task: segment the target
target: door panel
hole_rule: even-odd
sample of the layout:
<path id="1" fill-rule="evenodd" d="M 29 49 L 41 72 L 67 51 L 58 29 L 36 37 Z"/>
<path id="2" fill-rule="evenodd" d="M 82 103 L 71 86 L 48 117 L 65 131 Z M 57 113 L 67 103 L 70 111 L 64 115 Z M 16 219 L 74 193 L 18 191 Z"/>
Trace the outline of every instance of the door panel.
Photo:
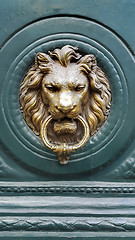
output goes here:
<path id="1" fill-rule="evenodd" d="M 135 69 L 134 65 L 135 39 L 134 27 L 135 13 L 135 1 L 109 1 L 103 0 L 87 1 L 55 1 L 51 0 L 27 1 L 1 1 L 0 16 L 0 29 L 1 33 L 0 44 L 1 73 L 0 104 L 0 121 L 1 125 L 0 136 L 0 180 L 0 201 L 1 215 L 0 220 L 2 235 L 2 239 L 37 239 L 44 238 L 51 239 L 58 238 L 65 239 L 69 238 L 84 239 L 118 239 L 122 237 L 126 239 L 133 239 L 135 230 L 134 215 L 135 172 L 134 168 L 135 162 L 134 153 L 135 139 L 134 134 L 135 124 L 134 91 L 135 93 L 134 77 Z M 69 161 L 66 165 L 60 165 L 56 155 L 44 145 L 40 137 L 35 135 L 24 120 L 20 104 L 20 86 L 29 69 L 34 63 L 36 54 L 40 52 L 47 53 L 57 48 L 61 48 L 66 45 L 76 46 L 81 55 L 93 54 L 96 58 L 98 67 L 102 69 L 109 82 L 111 93 L 111 104 L 109 116 L 102 126 L 88 141 L 83 147 L 71 154 Z"/>

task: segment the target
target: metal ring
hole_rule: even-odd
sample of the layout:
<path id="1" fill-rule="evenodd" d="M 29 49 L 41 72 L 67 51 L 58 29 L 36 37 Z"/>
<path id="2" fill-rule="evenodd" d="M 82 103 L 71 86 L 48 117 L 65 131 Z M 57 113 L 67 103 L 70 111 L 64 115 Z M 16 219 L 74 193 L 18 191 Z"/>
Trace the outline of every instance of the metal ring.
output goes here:
<path id="1" fill-rule="evenodd" d="M 82 116 L 79 115 L 77 119 L 80 121 L 83 126 L 84 130 L 84 135 L 81 141 L 78 143 L 71 145 L 69 145 L 65 143 L 60 144 L 60 145 L 52 143 L 48 140 L 47 133 L 47 129 L 48 125 L 53 119 L 51 115 L 46 118 L 46 119 L 43 123 L 41 129 L 41 138 L 45 146 L 47 147 L 58 154 L 59 157 L 58 157 L 60 161 L 62 164 L 66 164 L 69 157 L 70 153 L 75 151 L 84 146 L 84 145 L 88 140 L 90 135 L 89 131 L 89 127 L 87 123 Z M 64 155 L 65 157 L 63 158 L 60 156 Z"/>

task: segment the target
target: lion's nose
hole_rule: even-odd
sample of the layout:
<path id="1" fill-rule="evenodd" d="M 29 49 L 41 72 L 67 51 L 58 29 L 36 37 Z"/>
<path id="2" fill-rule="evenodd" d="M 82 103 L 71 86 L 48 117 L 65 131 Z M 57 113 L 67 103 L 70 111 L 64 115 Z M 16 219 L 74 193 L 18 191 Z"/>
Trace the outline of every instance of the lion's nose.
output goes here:
<path id="1" fill-rule="evenodd" d="M 74 108 L 74 105 L 72 101 L 72 97 L 69 95 L 65 93 L 62 93 L 59 100 L 59 104 L 58 104 L 57 108 L 64 113 L 68 113 L 70 111 Z"/>
<path id="2" fill-rule="evenodd" d="M 71 111 L 74 107 L 72 106 L 57 106 L 58 110 L 64 113 L 67 113 Z"/>

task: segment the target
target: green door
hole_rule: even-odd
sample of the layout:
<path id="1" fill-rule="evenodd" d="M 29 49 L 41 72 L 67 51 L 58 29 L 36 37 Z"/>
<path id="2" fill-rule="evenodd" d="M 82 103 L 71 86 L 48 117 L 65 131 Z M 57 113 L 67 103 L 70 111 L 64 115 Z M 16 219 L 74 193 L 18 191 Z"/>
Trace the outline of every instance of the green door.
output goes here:
<path id="1" fill-rule="evenodd" d="M 135 0 L 79 0 L 49 0 L 18 0 L 0 0 L 0 64 L 1 68 L 0 83 L 0 239 L 7 239 L 119 239 L 135 239 L 135 158 L 134 154 L 135 140 L 134 134 L 135 126 L 135 85 L 134 81 L 135 71 L 135 33 L 134 29 L 135 15 Z"/>

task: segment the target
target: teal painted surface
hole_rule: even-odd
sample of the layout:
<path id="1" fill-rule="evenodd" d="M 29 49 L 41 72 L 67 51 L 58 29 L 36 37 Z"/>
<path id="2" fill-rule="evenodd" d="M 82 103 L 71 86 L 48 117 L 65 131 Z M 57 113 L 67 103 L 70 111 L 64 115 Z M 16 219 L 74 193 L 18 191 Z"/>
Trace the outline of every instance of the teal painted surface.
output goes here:
<path id="1" fill-rule="evenodd" d="M 61 9 L 64 9 L 62 15 L 55 16 L 55 14 L 48 16 L 46 12 L 48 8 L 48 14 L 55 9 L 55 5 L 53 1 L 43 3 L 39 1 L 37 8 L 38 16 L 33 22 L 33 12 L 31 8 L 30 10 L 31 21 L 23 17 L 19 20 L 19 24 L 24 24 L 23 21 L 29 21 L 24 26 L 17 28 L 18 20 L 20 13 L 17 8 L 24 9 L 23 14 L 28 11 L 28 7 L 31 2 L 30 0 L 26 10 L 26 5 L 22 0 L 16 5 L 12 4 L 13 11 L 10 12 L 13 14 L 12 27 L 16 29 L 10 36 L 10 29 L 6 23 L 6 31 L 9 35 L 2 46 L 0 54 L 2 60 L 1 85 L 1 120 L 3 127 L 1 130 L 1 141 L 3 145 L 2 149 L 6 155 L 4 159 L 2 179 L 11 180 L 19 179 L 20 180 L 62 180 L 101 180 L 112 181 L 112 179 L 118 180 L 116 175 L 117 167 L 125 160 L 124 167 L 127 172 L 126 165 L 130 165 L 129 159 L 124 157 L 120 158 L 121 151 L 126 155 L 129 145 L 131 149 L 129 154 L 132 154 L 134 148 L 133 135 L 135 125 L 134 118 L 135 114 L 134 109 L 134 75 L 135 71 L 134 64 L 134 60 L 131 49 L 125 41 L 114 30 L 116 29 L 110 29 L 110 25 L 105 26 L 102 22 L 92 20 L 89 12 L 90 19 L 80 15 L 65 15 L 66 3 L 57 2 L 61 4 Z M 25 123 L 20 112 L 19 97 L 19 88 L 24 76 L 28 69 L 33 63 L 35 55 L 38 51 L 46 52 L 69 43 L 76 46 L 86 54 L 89 52 L 95 54 L 99 65 L 104 71 L 109 80 L 112 93 L 112 104 L 110 114 L 105 124 L 97 134 L 93 136 L 87 144 L 80 150 L 71 156 L 71 161 L 65 167 L 61 166 L 57 160 L 56 156 L 46 149 L 39 138 L 35 136 Z M 41 6 L 46 7 L 43 19 L 41 16 L 42 11 Z M 4 20 L 9 22 L 9 15 L 5 14 Z M 6 1 L 3 7 L 3 13 L 8 6 Z M 105 7 L 113 8 L 111 3 Z M 19 168 L 22 174 L 18 176 Z M 75 7 L 76 1 L 71 4 Z M 81 10 L 79 1 L 78 8 Z M 98 8 L 101 3 L 99 0 Z M 93 3 L 89 4 L 91 8 Z M 105 16 L 104 20 L 108 21 Z M 9 178 L 7 178 L 7 170 Z M 20 168 L 20 163 L 23 168 Z M 124 5 L 126 9 L 126 3 Z"/>
<path id="2" fill-rule="evenodd" d="M 60 0 L 18 0 L 0 0 L 0 64 L 1 68 L 0 81 L 0 205 L 0 239 L 4 240 L 9 239 L 93 239 L 107 240 L 124 239 L 135 239 L 135 130 L 135 110 L 134 106 L 135 98 L 135 86 L 134 82 L 135 70 L 135 33 L 134 29 L 135 15 L 135 0 L 74 0 L 70 1 Z M 26 72 L 33 62 L 36 52 L 52 50 L 56 47 L 60 47 L 68 43 L 79 47 L 80 51 L 86 54 L 91 53 L 95 54 L 99 65 L 104 71 L 108 77 L 112 93 L 112 105 L 109 117 L 102 128 L 82 149 L 72 156 L 71 160 L 67 166 L 61 166 L 54 155 L 44 147 L 40 139 L 34 135 L 24 122 L 19 107 L 19 88 Z"/>
<path id="3" fill-rule="evenodd" d="M 1 27 L 2 34 L 0 42 L 3 43 L 8 37 L 19 29 L 28 24 L 32 22 L 45 17 L 64 14 L 65 15 L 69 14 L 70 15 L 75 15 L 87 17 L 94 20 L 106 25 L 107 26 L 112 29 L 125 40 L 134 53 L 135 49 L 135 44 L 134 40 L 135 34 L 133 30 L 134 29 L 135 13 L 134 15 L 135 9 L 135 1 L 133 0 L 127 1 L 129 0 L 118 0 L 120 1 L 114 0 L 84 0 L 86 1 L 80 0 L 81 1 L 75 0 L 70 1 L 56 0 L 58 1 L 52 0 L 39 0 L 38 2 L 35 0 L 28 0 L 26 4 L 24 0 L 15 1 L 17 0 L 8 1 L 10 0 L 0 0 L 2 7 L 0 11 L 1 19 L 3 18 L 0 23 Z M 10 24 L 12 20 L 12 25 Z"/>
<path id="4" fill-rule="evenodd" d="M 123 239 L 130 240 L 134 240 L 134 235 L 135 233 L 131 234 L 133 233 L 120 234 L 116 234 L 116 236 L 115 237 L 113 233 L 110 233 L 106 234 L 102 233 L 98 234 L 98 236 L 93 236 L 96 234 L 92 233 L 91 234 L 83 233 L 73 233 L 75 234 L 69 233 L 68 234 L 66 233 L 58 234 L 54 233 L 49 234 L 39 233 L 41 234 L 33 233 L 27 234 L 21 233 L 23 234 L 19 234 L 13 233 L 15 234 L 11 234 L 9 238 L 9 236 L 4 236 L 9 234 L 3 234 L 3 235 L 2 239 L 0 236 L 0 239 L 4 240 L 15 239 L 23 240 L 27 238 L 27 240 L 35 239 L 33 240 L 41 239 L 45 239 L 54 240 L 58 239 L 63 240 L 67 240 L 71 239 L 76 240 L 89 240 L 87 239 L 96 240 L 116 240 Z"/>

